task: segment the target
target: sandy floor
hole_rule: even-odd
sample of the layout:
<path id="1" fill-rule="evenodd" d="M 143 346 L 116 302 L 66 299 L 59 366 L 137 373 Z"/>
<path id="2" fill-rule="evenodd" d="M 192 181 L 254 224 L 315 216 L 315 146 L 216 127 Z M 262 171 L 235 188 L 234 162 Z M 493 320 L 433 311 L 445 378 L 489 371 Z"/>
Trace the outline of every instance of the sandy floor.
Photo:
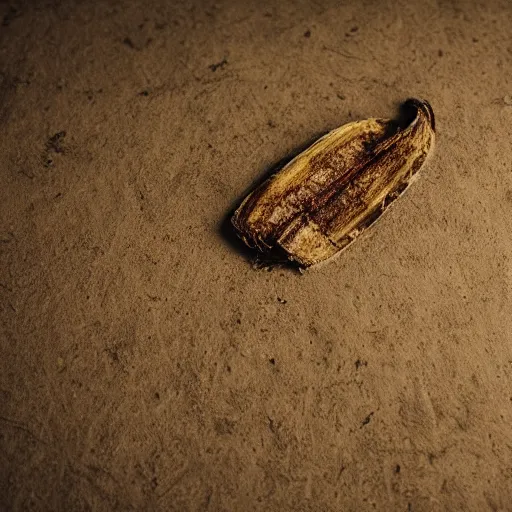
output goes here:
<path id="1" fill-rule="evenodd" d="M 162 0 L 86 2 L 75 1 L 0 3 L 0 508 L 7 510 L 304 511 L 512 511 L 512 2 L 405 1 L 167 2 Z M 395 115 L 398 103 L 411 96 L 428 98 L 437 114 L 437 146 L 420 179 L 387 216 L 335 261 L 302 274 L 288 269 L 255 270 L 226 225 L 226 216 L 268 169 L 319 134 L 353 119 Z"/>

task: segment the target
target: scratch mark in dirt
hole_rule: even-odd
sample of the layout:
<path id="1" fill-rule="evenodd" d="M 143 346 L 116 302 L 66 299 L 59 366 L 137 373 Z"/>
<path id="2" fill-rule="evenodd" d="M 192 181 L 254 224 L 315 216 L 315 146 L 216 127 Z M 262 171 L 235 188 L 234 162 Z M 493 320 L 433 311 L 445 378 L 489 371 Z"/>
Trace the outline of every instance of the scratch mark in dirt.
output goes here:
<path id="1" fill-rule="evenodd" d="M 328 47 L 324 45 L 322 50 L 330 51 L 328 52 L 334 53 L 349 59 L 353 59 L 363 61 L 365 60 L 361 58 L 346 52 L 345 52 Z"/>
<path id="2" fill-rule="evenodd" d="M 16 421 L 0 415 L 0 420 L 15 429 L 23 432 L 27 434 L 31 438 L 37 442 L 43 445 L 48 445 L 45 441 L 39 438 L 34 434 L 23 424 Z"/>

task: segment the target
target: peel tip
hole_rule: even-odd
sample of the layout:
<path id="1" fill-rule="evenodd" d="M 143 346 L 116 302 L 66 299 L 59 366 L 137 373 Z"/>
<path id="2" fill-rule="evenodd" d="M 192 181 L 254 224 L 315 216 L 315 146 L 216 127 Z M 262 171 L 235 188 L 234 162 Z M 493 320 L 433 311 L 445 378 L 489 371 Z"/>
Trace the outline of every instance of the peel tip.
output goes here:
<path id="1" fill-rule="evenodd" d="M 409 98 L 403 103 L 403 108 L 408 109 L 406 108 L 411 107 L 423 112 L 423 113 L 427 118 L 433 131 L 435 132 L 435 117 L 433 109 L 429 101 L 425 99 L 413 98 Z"/>

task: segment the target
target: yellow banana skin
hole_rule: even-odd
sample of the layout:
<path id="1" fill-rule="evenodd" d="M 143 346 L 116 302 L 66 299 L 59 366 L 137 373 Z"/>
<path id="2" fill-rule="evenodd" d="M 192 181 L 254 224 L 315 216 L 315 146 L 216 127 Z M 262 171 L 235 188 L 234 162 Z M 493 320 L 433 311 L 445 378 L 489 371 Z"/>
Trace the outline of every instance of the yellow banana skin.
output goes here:
<path id="1" fill-rule="evenodd" d="M 278 250 L 284 251 L 288 259 L 303 267 L 309 267 L 330 258 L 344 249 L 380 217 L 393 201 L 404 193 L 424 162 L 434 143 L 435 125 L 433 109 L 426 100 L 411 99 L 402 104 L 403 122 L 375 118 L 349 123 L 326 134 L 249 194 L 231 218 L 237 235 L 248 245 L 266 254 Z"/>

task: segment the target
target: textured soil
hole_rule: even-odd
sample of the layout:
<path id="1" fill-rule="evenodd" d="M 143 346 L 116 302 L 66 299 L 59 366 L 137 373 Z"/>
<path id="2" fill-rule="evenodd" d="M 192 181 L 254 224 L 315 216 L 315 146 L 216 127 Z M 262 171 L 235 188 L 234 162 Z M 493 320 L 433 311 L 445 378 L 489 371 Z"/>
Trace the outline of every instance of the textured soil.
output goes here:
<path id="1" fill-rule="evenodd" d="M 24 1 L 0 2 L 0 509 L 68 511 L 502 511 L 512 510 L 512 5 L 509 1 L 191 1 Z M 396 115 L 398 105 L 408 97 L 427 98 L 436 112 L 437 146 L 416 183 L 388 214 L 335 260 L 303 274 L 288 268 L 256 269 L 229 227 L 228 214 L 263 175 L 317 136 L 350 120 Z"/>

